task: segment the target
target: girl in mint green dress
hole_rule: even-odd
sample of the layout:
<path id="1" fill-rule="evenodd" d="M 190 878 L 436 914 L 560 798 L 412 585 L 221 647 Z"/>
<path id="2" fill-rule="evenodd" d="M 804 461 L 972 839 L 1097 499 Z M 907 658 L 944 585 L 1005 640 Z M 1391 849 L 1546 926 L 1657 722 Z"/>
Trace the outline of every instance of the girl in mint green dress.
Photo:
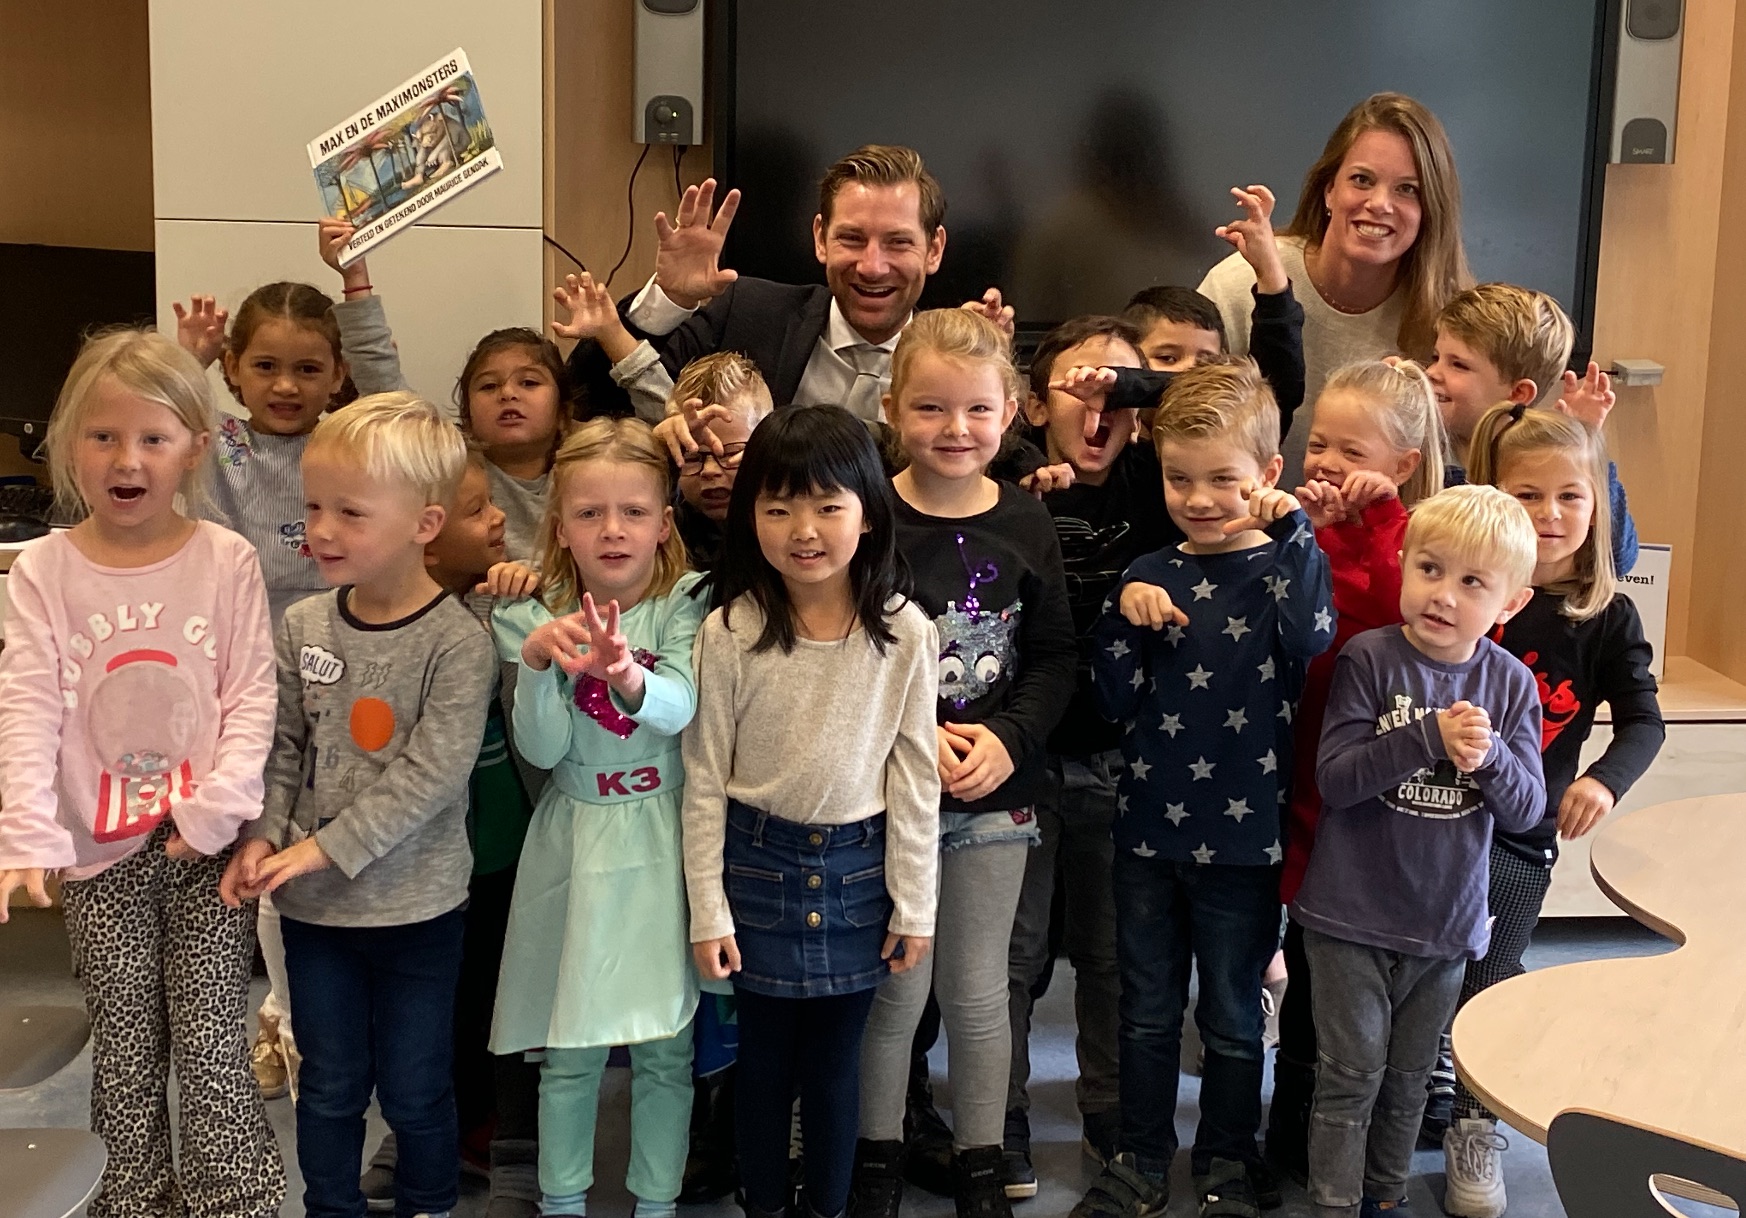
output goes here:
<path id="1" fill-rule="evenodd" d="M 514 743 L 527 761 L 553 775 L 527 832 L 513 898 L 491 1039 L 494 1054 L 542 1049 L 539 1166 L 543 1216 L 582 1215 L 592 1178 L 597 1092 L 611 1046 L 629 1044 L 632 1067 L 632 1146 L 626 1186 L 637 1196 L 636 1218 L 671 1218 L 683 1176 L 692 1096 L 692 1020 L 699 996 L 690 947 L 680 837 L 682 778 L 679 734 L 695 713 L 692 644 L 705 610 L 672 519 L 670 473 L 665 450 L 640 420 L 597 419 L 573 432 L 556 454 L 543 536 L 544 600 L 499 605 L 492 617 L 501 656 L 519 663 L 513 709 Z"/>

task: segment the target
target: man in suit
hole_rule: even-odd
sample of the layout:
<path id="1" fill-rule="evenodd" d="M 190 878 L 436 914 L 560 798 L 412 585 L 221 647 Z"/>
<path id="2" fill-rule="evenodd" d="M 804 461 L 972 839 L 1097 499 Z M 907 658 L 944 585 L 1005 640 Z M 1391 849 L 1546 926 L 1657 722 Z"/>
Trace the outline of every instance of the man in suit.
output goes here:
<path id="1" fill-rule="evenodd" d="M 820 209 L 813 222 L 814 253 L 825 269 L 826 285 L 788 285 L 747 277 L 718 265 L 723 242 L 739 203 L 739 190 L 730 191 L 714 211 L 715 180 L 685 190 L 673 224 L 663 212 L 655 217 L 659 241 L 655 275 L 639 292 L 619 303 L 621 315 L 633 336 L 648 339 L 654 349 L 612 364 L 593 341 L 581 342 L 570 356 L 572 373 L 592 403 L 624 401 L 616 384 L 626 385 L 638 414 L 654 423 L 665 416 L 665 393 L 682 368 L 693 359 L 722 350 L 740 350 L 759 366 L 777 406 L 839 403 L 870 423 L 880 417 L 880 398 L 889 386 L 890 355 L 930 275 L 939 268 L 946 246 L 944 194 L 916 151 L 898 146 L 867 145 L 830 166 L 820 184 Z M 980 302 L 969 302 L 1010 331 L 1012 313 L 992 287 Z"/>

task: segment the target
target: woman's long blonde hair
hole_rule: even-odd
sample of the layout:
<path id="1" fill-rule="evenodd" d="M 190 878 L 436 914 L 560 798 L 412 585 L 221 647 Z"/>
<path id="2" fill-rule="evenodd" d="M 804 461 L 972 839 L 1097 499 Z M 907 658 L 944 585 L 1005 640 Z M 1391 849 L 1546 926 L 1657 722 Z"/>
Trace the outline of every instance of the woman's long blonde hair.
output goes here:
<path id="1" fill-rule="evenodd" d="M 77 485 L 75 450 L 83 419 L 100 381 L 110 377 L 133 394 L 167 408 L 193 435 L 216 433 L 219 419 L 207 377 L 195 359 L 172 340 L 152 330 L 119 327 L 86 338 L 64 382 L 46 430 L 45 445 L 58 510 L 71 517 L 82 517 L 89 511 Z M 211 515 L 213 466 L 209 444 L 207 456 L 183 477 L 180 488 L 182 513 L 195 518 Z"/>
<path id="2" fill-rule="evenodd" d="M 632 418 L 599 417 L 578 426 L 569 432 L 554 456 L 541 531 L 545 584 L 540 598 L 553 613 L 572 612 L 581 599 L 582 583 L 573 556 L 560 539 L 559 527 L 564 485 L 585 461 L 602 460 L 644 467 L 654 474 L 661 489 L 661 504 L 669 504 L 674 490 L 668 453 L 645 422 Z M 651 581 L 642 599 L 653 599 L 667 595 L 690 566 L 684 544 L 676 526 L 670 526 L 669 534 L 656 553 Z"/>
<path id="3" fill-rule="evenodd" d="M 1460 185 L 1452 150 L 1440 121 L 1422 103 L 1400 93 L 1373 93 L 1349 111 L 1329 137 L 1320 157 L 1307 172 L 1294 216 L 1283 234 L 1303 238 L 1307 251 L 1321 247 L 1330 217 L 1323 199 L 1355 141 L 1363 134 L 1376 129 L 1402 136 L 1410 145 L 1418 175 L 1422 214 L 1418 238 L 1400 260 L 1397 292 L 1404 289 L 1405 305 L 1396 339 L 1402 352 L 1424 361 L 1432 355 L 1437 314 L 1455 294 L 1473 285 L 1462 242 Z"/>
<path id="4" fill-rule="evenodd" d="M 1562 596 L 1561 613 L 1576 621 L 1585 621 L 1599 614 L 1612 602 L 1615 586 L 1607 453 L 1600 433 L 1558 410 L 1529 408 L 1505 402 L 1490 408 L 1477 424 L 1468 455 L 1467 471 L 1472 482 L 1498 485 L 1510 463 L 1527 453 L 1551 450 L 1569 453 L 1590 481 L 1593 510 L 1588 535 L 1576 555 L 1572 578 L 1546 588 L 1546 592 Z"/>
<path id="5" fill-rule="evenodd" d="M 1385 361 L 1376 360 L 1350 363 L 1335 370 L 1324 385 L 1322 395 L 1337 391 L 1349 392 L 1374 407 L 1372 412 L 1397 453 L 1417 449 L 1421 457 L 1418 467 L 1399 488 L 1400 501 L 1408 509 L 1442 490 L 1448 442 L 1431 385 L 1423 369 L 1412 360 Z"/>

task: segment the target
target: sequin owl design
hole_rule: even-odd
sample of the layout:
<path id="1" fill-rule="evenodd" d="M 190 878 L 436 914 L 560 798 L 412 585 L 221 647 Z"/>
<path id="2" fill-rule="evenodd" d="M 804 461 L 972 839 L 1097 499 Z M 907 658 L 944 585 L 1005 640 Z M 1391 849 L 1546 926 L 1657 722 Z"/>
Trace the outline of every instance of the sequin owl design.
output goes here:
<path id="1" fill-rule="evenodd" d="M 636 721 L 621 713 L 612 703 L 610 690 L 605 681 L 597 677 L 585 674 L 576 681 L 573 696 L 577 708 L 605 729 L 621 739 L 629 739 L 638 726 Z M 653 672 L 659 659 L 657 654 L 641 648 L 633 650 L 634 660 L 646 669 Z"/>
<path id="2" fill-rule="evenodd" d="M 941 643 L 939 658 L 939 698 L 950 701 L 959 710 L 987 693 L 1003 676 L 1012 674 L 1016 667 L 1017 641 L 1022 605 L 1017 601 L 1003 610 L 961 609 L 954 603 L 948 603 L 947 612 L 934 619 Z"/>

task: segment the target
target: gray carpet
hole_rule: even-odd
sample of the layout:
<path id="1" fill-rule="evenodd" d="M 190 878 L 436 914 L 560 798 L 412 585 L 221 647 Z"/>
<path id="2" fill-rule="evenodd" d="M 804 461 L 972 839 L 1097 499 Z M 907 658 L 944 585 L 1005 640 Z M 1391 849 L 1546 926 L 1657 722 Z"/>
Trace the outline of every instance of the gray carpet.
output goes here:
<path id="1" fill-rule="evenodd" d="M 1079 1148 L 1079 1125 L 1073 1099 L 1071 973 L 1063 968 L 1038 1011 L 1033 1057 L 1033 1129 L 1035 1164 L 1042 1185 L 1037 1198 L 1016 1205 L 1015 1218 L 1063 1218 L 1096 1173 Z M 79 1003 L 79 990 L 69 973 L 67 943 L 57 914 L 25 909 L 0 931 L 0 993 L 8 1003 Z M 1672 946 L 1627 919 L 1594 919 L 1544 923 L 1528 958 L 1529 967 L 1622 955 L 1644 955 Z M 0 1093 L 0 1126 L 83 1126 L 88 1118 L 89 1050 L 68 1068 L 32 1089 Z M 621 1185 L 628 1151 L 628 1071 L 614 1069 L 604 1087 L 596 1186 L 589 1199 L 594 1218 L 622 1218 L 630 1213 L 631 1200 Z M 1543 1148 L 1506 1127 L 1510 1145 L 1504 1159 L 1511 1218 L 1562 1217 Z M 1419 1153 L 1410 1192 L 1413 1209 L 1422 1215 L 1440 1215 L 1443 1162 L 1440 1151 Z M 292 1107 L 287 1099 L 268 1104 L 293 1180 L 283 1218 L 302 1218 L 301 1183 L 296 1174 Z M 941 1218 L 954 1212 L 952 1201 L 911 1190 L 904 1203 L 905 1218 Z M 1191 1140 L 1198 1113 L 1198 1079 L 1184 1075 L 1177 1124 L 1185 1144 Z M 1184 1152 L 1177 1160 L 1170 1217 L 1194 1214 Z M 484 1210 L 485 1184 L 466 1178 L 455 1218 L 477 1218 Z M 934 1063 L 939 1101 L 949 1120 L 950 1089 L 945 1080 L 944 1046 L 935 1050 Z M 1311 1208 L 1301 1191 L 1289 1186 L 1280 1218 L 1308 1215 Z M 686 1210 L 698 1218 L 733 1218 L 739 1210 L 725 1203 Z M 369 1145 L 372 1150 L 385 1128 L 372 1111 Z M 1184 1045 L 1184 1061 L 1193 1063 L 1198 1046 Z"/>

